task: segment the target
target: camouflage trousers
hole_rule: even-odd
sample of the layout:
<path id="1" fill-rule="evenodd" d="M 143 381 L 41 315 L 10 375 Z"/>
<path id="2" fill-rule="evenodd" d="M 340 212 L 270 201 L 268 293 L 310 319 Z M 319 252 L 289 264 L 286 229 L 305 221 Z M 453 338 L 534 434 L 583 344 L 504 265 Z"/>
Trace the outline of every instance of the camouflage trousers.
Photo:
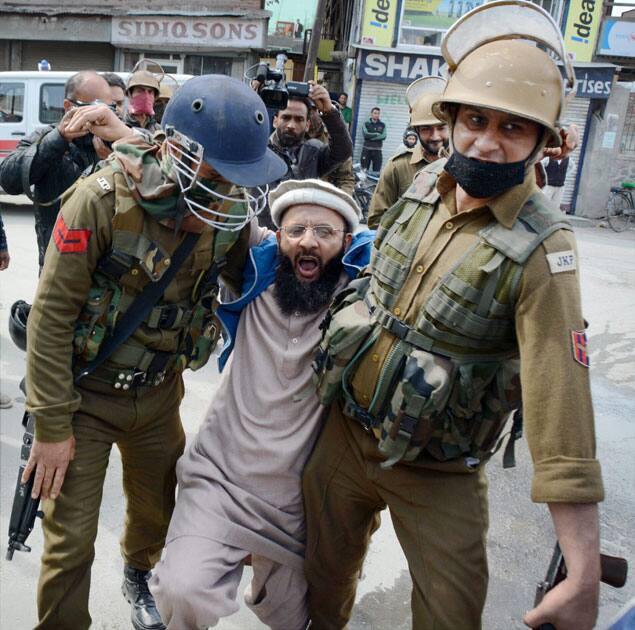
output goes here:
<path id="1" fill-rule="evenodd" d="M 487 588 L 486 534 L 488 525 L 487 484 L 483 471 L 470 474 L 442 472 L 414 464 L 398 464 L 389 470 L 382 469 L 376 438 L 353 420 L 344 417 L 339 404 L 333 404 L 326 424 L 304 473 L 303 484 L 307 525 L 307 542 L 305 570 L 309 586 L 309 607 L 313 630 L 342 630 L 349 620 L 355 599 L 358 578 L 371 536 L 378 526 L 381 511 L 388 507 L 399 542 L 406 557 L 413 582 L 411 597 L 412 629 L 420 630 L 479 630 Z"/>
<path id="2" fill-rule="evenodd" d="M 78 389 L 82 398 L 81 406 L 73 418 L 73 430 L 76 441 L 76 453 L 67 471 L 60 495 L 55 501 L 44 501 L 44 549 L 38 589 L 38 630 L 86 630 L 91 623 L 88 607 L 91 569 L 104 481 L 112 445 L 116 443 L 121 454 L 126 512 L 125 527 L 120 543 L 124 563 L 140 570 L 150 570 L 159 559 L 174 506 L 176 481 L 175 465 L 184 448 L 185 438 L 178 409 L 184 392 L 181 375 L 174 374 L 158 387 L 142 387 L 128 391 L 114 390 L 111 385 L 86 379 Z"/>

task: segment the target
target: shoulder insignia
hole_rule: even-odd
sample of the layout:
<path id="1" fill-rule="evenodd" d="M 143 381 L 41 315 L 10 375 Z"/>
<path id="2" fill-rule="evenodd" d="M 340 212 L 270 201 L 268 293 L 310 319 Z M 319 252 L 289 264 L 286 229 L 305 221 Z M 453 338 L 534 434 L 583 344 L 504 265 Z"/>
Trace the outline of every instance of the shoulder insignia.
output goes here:
<path id="1" fill-rule="evenodd" d="M 112 186 L 110 184 L 107 180 L 106 178 L 100 176 L 96 178 L 96 182 L 99 184 L 100 188 L 106 192 L 109 192 L 113 190 Z"/>
<path id="2" fill-rule="evenodd" d="M 61 213 L 58 216 L 53 232 L 53 236 L 55 244 L 59 252 L 63 254 L 70 253 L 83 253 L 87 251 L 88 245 L 92 230 L 88 229 L 68 228 Z"/>
<path id="3" fill-rule="evenodd" d="M 568 250 L 566 251 L 561 251 L 548 254 L 546 256 L 549 267 L 552 274 L 576 270 L 576 262 L 574 250 Z"/>
<path id="4" fill-rule="evenodd" d="M 589 367 L 590 363 L 587 348 L 587 339 L 585 330 L 579 331 L 572 330 L 571 333 L 572 351 L 574 360 L 584 367 Z"/>

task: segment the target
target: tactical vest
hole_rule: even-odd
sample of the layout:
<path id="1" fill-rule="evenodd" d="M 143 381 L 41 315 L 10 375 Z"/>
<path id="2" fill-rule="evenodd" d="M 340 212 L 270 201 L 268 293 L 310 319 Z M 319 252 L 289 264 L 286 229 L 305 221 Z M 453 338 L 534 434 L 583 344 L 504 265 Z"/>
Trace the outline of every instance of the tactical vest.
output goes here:
<path id="1" fill-rule="evenodd" d="M 134 334 L 117 348 L 106 364 L 90 377 L 112 383 L 115 388 L 125 390 L 140 385 L 159 385 L 169 371 L 181 371 L 188 367 L 195 370 L 205 365 L 219 338 L 220 328 L 215 313 L 218 302 L 218 275 L 226 260 L 226 253 L 239 239 L 246 255 L 248 234 L 215 230 L 202 233 L 195 248 L 169 285 L 168 289 L 178 282 L 179 300 L 167 302 L 163 296 Z M 137 204 L 121 172 L 104 170 L 97 180 L 102 189 L 114 191 L 116 207 L 112 222 L 112 244 L 110 252 L 100 259 L 92 276 L 92 285 L 75 327 L 74 341 L 75 369 L 76 374 L 96 357 L 104 340 L 113 333 L 118 319 L 129 307 L 148 282 L 158 281 L 169 267 L 172 253 L 152 233 L 151 226 L 157 222 Z"/>
<path id="2" fill-rule="evenodd" d="M 355 418 L 369 429 L 381 429 L 379 449 L 387 458 L 385 468 L 402 459 L 409 462 L 423 452 L 440 462 L 463 457 L 470 466 L 477 466 L 493 454 L 509 414 L 520 406 L 519 356 L 515 332 L 515 306 L 524 265 L 537 246 L 557 229 L 572 229 L 559 213 L 544 204 L 541 193 L 530 196 L 510 230 L 494 220 L 482 230 L 474 244 L 439 281 L 426 300 L 412 325 L 407 324 L 391 312 L 408 276 L 421 238 L 436 208 L 436 183 L 445 161 L 440 160 L 426 167 L 403 198 L 387 212 L 377 234 L 370 267 L 372 273 L 362 290 L 335 305 L 315 363 L 318 374 L 318 394 L 325 405 L 340 397 L 344 397 L 346 414 Z M 368 408 L 361 407 L 352 397 L 348 385 L 360 358 L 373 344 L 382 328 L 388 330 L 396 339 L 380 373 Z"/>

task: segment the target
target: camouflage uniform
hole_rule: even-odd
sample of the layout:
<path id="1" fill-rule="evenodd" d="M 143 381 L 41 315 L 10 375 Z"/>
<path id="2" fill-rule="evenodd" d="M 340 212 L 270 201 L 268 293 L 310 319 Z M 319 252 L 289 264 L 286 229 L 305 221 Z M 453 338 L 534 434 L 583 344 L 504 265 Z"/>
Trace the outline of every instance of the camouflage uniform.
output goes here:
<path id="1" fill-rule="evenodd" d="M 126 565 L 148 571 L 159 558 L 174 503 L 176 461 L 183 451 L 185 440 L 178 409 L 183 394 L 182 369 L 202 367 L 216 343 L 219 327 L 214 314 L 216 289 L 205 282 L 206 272 L 235 245 L 238 234 L 217 231 L 207 227 L 146 320 L 101 367 L 75 385 L 74 376 L 96 355 L 102 342 L 112 333 L 115 321 L 148 282 L 158 279 L 170 265 L 170 259 L 186 234 L 153 219 L 152 210 L 176 203 L 176 186 L 162 174 L 156 158 L 157 148 L 138 139 L 118 147 L 108 166 L 70 188 L 64 199 L 28 322 L 27 383 L 27 407 L 36 419 L 36 440 L 56 443 L 74 435 L 77 451 L 69 466 L 60 495 L 55 501 L 44 501 L 44 549 L 38 594 L 39 628 L 72 629 L 88 628 L 91 622 L 88 607 L 90 577 L 103 483 L 112 444 L 117 443 L 122 456 L 124 493 L 127 501 L 125 528 L 120 545 Z"/>
<path id="2" fill-rule="evenodd" d="M 455 182 L 437 161 L 419 174 L 410 190 L 382 220 L 369 270 L 371 288 L 364 301 L 352 302 L 363 316 L 336 305 L 325 339 L 336 349 L 322 378 L 343 383 L 345 404 L 336 398 L 324 429 L 306 469 L 303 482 L 307 520 L 307 551 L 305 569 L 309 583 L 311 617 L 315 630 L 340 629 L 346 625 L 354 602 L 356 583 L 367 546 L 381 510 L 388 506 L 414 582 L 412 597 L 413 628 L 433 630 L 479 630 L 487 586 L 486 538 L 488 518 L 484 465 L 495 446 L 508 410 L 518 405 L 518 381 L 509 377 L 520 357 L 525 431 L 534 462 L 532 499 L 537 502 L 593 503 L 602 499 L 603 491 L 595 441 L 574 238 L 536 188 L 532 168 L 522 185 L 513 187 L 484 206 L 456 214 Z M 528 222 L 543 226 L 540 244 L 518 261 L 496 254 L 514 247 Z M 400 461 L 390 468 L 381 447 L 391 454 L 418 412 L 420 420 L 411 425 L 410 451 L 401 451 Z M 452 351 L 452 342 L 466 325 L 483 325 L 487 336 L 465 336 Z M 411 354 L 405 357 L 401 373 L 391 368 L 405 340 L 417 341 Z M 418 348 L 436 349 L 437 342 L 445 349 L 436 364 L 418 362 L 426 357 Z M 375 403 L 385 410 L 383 424 L 363 423 Z M 489 276 L 496 278 L 492 293 L 478 283 Z M 493 234 L 503 235 L 503 241 L 492 249 Z M 390 372 L 401 375 L 398 383 L 384 377 Z M 376 296 L 384 306 L 369 312 Z M 469 358 L 470 344 L 484 346 Z M 334 330 L 349 327 L 350 339 Z M 488 365 L 495 365 L 495 377 L 485 374 Z M 489 422 L 495 414 L 501 419 L 496 428 Z M 448 356 L 464 358 L 446 366 Z M 444 386 L 450 377 L 453 389 Z"/>
<path id="3" fill-rule="evenodd" d="M 161 130 L 160 124 L 154 116 L 146 116 L 146 121 L 143 127 L 136 118 L 127 111 L 123 120 L 126 125 L 133 128 L 143 129 L 151 133 Z"/>
<path id="4" fill-rule="evenodd" d="M 403 146 L 397 154 L 391 157 L 381 173 L 379 181 L 374 191 L 369 208 L 368 227 L 374 229 L 379 225 L 381 218 L 388 208 L 395 204 L 411 185 L 415 175 L 418 171 L 437 158 L 426 153 L 421 144 L 417 143 L 413 150 Z"/>

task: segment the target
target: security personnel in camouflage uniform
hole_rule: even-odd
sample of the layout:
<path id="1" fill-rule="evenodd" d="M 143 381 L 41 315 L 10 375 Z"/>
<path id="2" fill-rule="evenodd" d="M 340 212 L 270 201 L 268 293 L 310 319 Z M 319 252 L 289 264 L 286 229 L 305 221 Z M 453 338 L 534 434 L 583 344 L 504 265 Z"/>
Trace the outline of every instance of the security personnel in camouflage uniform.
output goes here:
<path id="1" fill-rule="evenodd" d="M 146 70 L 138 70 L 129 77 L 126 90 L 126 94 L 128 98 L 127 109 L 126 113 L 124 117 L 124 121 L 128 126 L 145 129 L 150 132 L 154 132 L 161 128 L 155 117 L 155 113 L 154 108 L 156 100 L 160 97 L 160 85 L 159 81 L 154 74 Z"/>
<path id="2" fill-rule="evenodd" d="M 420 141 L 411 150 L 405 146 L 401 147 L 397 154 L 391 157 L 382 171 L 379 181 L 374 191 L 369 208 L 368 223 L 369 228 L 376 228 L 387 209 L 394 205 L 410 186 L 417 172 L 427 165 L 442 157 L 441 150 L 448 147 L 448 128 L 446 123 L 438 119 L 432 111 L 432 105 L 444 91 L 445 81 L 439 77 L 432 77 L 418 79 L 410 85 L 407 91 L 407 98 L 412 104 L 410 119 L 410 125 L 416 129 Z"/>
<path id="3" fill-rule="evenodd" d="M 453 150 L 449 161 L 440 160 L 423 169 L 403 198 L 383 216 L 368 270 L 333 304 L 315 364 L 321 401 L 331 404 L 330 415 L 303 477 L 307 529 L 306 564 L 313 629 L 341 630 L 350 618 L 360 568 L 381 510 L 388 507 L 414 583 L 412 595 L 413 629 L 479 630 L 487 586 L 486 538 L 488 518 L 484 465 L 497 448 L 505 423 L 522 398 L 524 426 L 534 464 L 532 500 L 548 503 L 569 575 L 524 617 L 531 628 L 549 622 L 561 630 L 591 630 L 597 614 L 600 569 L 597 503 L 604 497 L 599 463 L 595 458 L 595 441 L 584 321 L 581 312 L 576 246 L 570 225 L 535 185 L 533 165 L 546 145 L 560 146 L 562 134 L 558 124 L 564 109 L 564 86 L 558 67 L 547 53 L 526 41 L 541 33 L 541 43 L 564 61 L 570 90 L 576 81 L 558 28 L 548 14 L 535 4 L 521 1 L 485 4 L 462 17 L 448 32 L 441 48 L 451 73 L 445 92 L 433 109 L 450 126 Z M 505 449 L 504 463 L 513 463 L 512 440 Z M 499 24 L 514 25 L 515 32 L 495 32 Z M 521 428 L 515 422 L 512 431 L 517 438 Z"/>
<path id="4" fill-rule="evenodd" d="M 284 175 L 286 164 L 268 149 L 267 111 L 257 94 L 237 80 L 213 75 L 190 79 L 172 100 L 164 115 L 166 134 L 149 143 L 140 135 L 118 141 L 108 166 L 79 183 L 65 195 L 28 322 L 27 381 L 27 409 L 36 417 L 35 440 L 24 478 L 35 473 L 34 493 L 44 499 L 44 549 L 38 594 L 39 628 L 78 630 L 91 626 L 88 604 L 91 568 L 104 478 L 112 445 L 117 443 L 122 459 L 127 521 L 120 545 L 125 564 L 123 593 L 132 605 L 132 623 L 139 630 L 163 628 L 146 583 L 151 568 L 160 556 L 174 503 L 176 462 L 186 442 L 178 411 L 183 392 L 182 370 L 203 367 L 215 347 L 220 329 L 215 313 L 220 269 L 230 283 L 245 253 L 250 220 L 255 216 L 243 193 L 231 193 L 232 186 L 259 186 Z M 97 368 L 79 381 L 78 374 L 88 371 L 104 344 L 118 335 L 118 324 L 147 285 L 160 282 L 191 233 L 199 234 L 191 250 L 141 325 Z"/>

